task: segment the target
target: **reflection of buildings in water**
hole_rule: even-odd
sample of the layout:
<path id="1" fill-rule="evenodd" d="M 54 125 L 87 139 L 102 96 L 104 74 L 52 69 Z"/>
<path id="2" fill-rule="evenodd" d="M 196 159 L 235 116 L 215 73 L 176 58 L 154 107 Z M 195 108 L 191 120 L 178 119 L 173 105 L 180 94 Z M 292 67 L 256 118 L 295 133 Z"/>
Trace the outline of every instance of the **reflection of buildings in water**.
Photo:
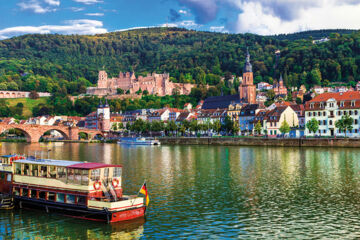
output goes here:
<path id="1" fill-rule="evenodd" d="M 103 158 L 101 162 L 108 164 L 112 164 L 112 154 L 113 146 L 110 144 L 103 144 L 101 150 L 102 152 L 103 150 Z"/>
<path id="2" fill-rule="evenodd" d="M 5 239 L 86 239 L 138 239 L 143 236 L 145 219 L 141 218 L 130 221 L 121 222 L 112 224 L 101 223 L 82 220 L 69 217 L 64 217 L 60 215 L 50 214 L 41 211 L 25 210 L 12 210 L 0 212 L 0 238 Z"/>

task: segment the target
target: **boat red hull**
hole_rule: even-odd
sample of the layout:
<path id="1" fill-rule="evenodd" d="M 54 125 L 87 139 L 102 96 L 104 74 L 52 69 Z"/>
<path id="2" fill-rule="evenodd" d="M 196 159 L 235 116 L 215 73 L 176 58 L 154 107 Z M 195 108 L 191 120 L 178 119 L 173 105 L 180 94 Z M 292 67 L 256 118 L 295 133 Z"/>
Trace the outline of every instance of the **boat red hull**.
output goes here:
<path id="1" fill-rule="evenodd" d="M 112 212 L 110 222 L 116 222 L 129 220 L 141 217 L 144 217 L 146 211 L 146 207 L 141 207 L 139 208 L 132 209 L 128 210 L 124 210 L 119 212 Z"/>

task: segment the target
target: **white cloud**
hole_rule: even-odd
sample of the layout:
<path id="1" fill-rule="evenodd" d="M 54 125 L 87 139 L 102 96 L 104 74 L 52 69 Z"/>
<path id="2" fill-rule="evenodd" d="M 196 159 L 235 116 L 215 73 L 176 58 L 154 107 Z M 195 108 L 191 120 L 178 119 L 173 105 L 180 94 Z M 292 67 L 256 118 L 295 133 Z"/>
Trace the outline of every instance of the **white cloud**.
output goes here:
<path id="1" fill-rule="evenodd" d="M 208 29 L 213 32 L 217 32 L 228 33 L 228 30 L 226 30 L 225 26 L 212 26 Z"/>
<path id="2" fill-rule="evenodd" d="M 99 17 L 104 16 L 104 13 L 87 13 L 84 15 L 91 16 L 98 16 Z"/>
<path id="3" fill-rule="evenodd" d="M 183 21 L 171 23 L 161 24 L 158 26 L 163 27 L 175 27 L 192 28 L 199 28 L 203 26 L 194 22 L 196 21 L 190 20 L 185 20 Z"/>
<path id="4" fill-rule="evenodd" d="M 30 11 L 32 12 L 41 14 L 49 12 L 55 11 L 56 9 L 48 7 L 43 7 L 40 3 L 39 1 L 35 0 L 29 0 L 31 1 L 27 1 L 21 2 L 17 4 L 23 12 L 24 11 Z"/>
<path id="5" fill-rule="evenodd" d="M 360 3 L 354 5 L 340 4 L 332 0 L 323 0 L 321 4 L 315 7 L 310 7 L 297 10 L 297 17 L 289 20 L 284 20 L 265 7 L 259 2 L 247 2 L 242 5 L 243 13 L 239 14 L 236 24 L 235 31 L 238 32 L 250 32 L 264 35 L 268 35 L 284 33 L 289 33 L 307 30 L 320 29 L 333 29 L 337 28 L 358 29 L 360 21 Z"/>
<path id="6" fill-rule="evenodd" d="M 52 6 L 60 6 L 60 0 L 44 0 L 44 2 Z"/>
<path id="7" fill-rule="evenodd" d="M 76 7 L 71 7 L 71 9 L 70 7 L 71 11 L 76 12 L 84 11 L 85 9 L 86 8 Z"/>
<path id="8" fill-rule="evenodd" d="M 189 13 L 185 10 L 179 10 L 179 13 L 182 14 L 187 15 Z"/>
<path id="9" fill-rule="evenodd" d="M 107 29 L 103 28 L 103 24 L 101 21 L 85 19 L 80 19 L 78 20 L 73 20 L 65 21 L 63 25 L 54 25 L 32 26 L 19 26 L 15 27 L 7 28 L 0 30 L 0 39 L 5 39 L 10 37 L 15 36 L 26 34 L 36 34 L 34 33 L 45 34 L 55 33 L 64 34 L 71 34 L 90 35 L 102 33 L 106 33 Z"/>
<path id="10" fill-rule="evenodd" d="M 82 3 L 88 5 L 99 3 L 101 3 L 104 1 L 100 0 L 74 0 L 75 2 Z"/>

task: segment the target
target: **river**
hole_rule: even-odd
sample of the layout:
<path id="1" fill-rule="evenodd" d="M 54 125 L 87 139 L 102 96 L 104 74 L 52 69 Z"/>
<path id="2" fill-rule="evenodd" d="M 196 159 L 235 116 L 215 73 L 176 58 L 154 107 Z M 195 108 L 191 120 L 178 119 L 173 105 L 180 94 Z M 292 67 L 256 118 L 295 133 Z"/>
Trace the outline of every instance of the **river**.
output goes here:
<path id="1" fill-rule="evenodd" d="M 336 239 L 343 238 L 355 239 L 360 237 L 360 150 L 341 148 L 299 148 L 208 146 L 171 146 L 149 147 L 145 146 L 127 147 L 111 144 L 55 143 L 48 144 L 4 143 L 0 146 L 1 153 L 23 153 L 56 159 L 123 164 L 124 193 L 136 194 L 142 184 L 146 180 L 150 195 L 150 205 L 145 219 L 124 223 L 109 224 L 96 223 L 38 211 L 26 210 L 0 211 L 0 235 L 4 239 L 178 239 L 227 239 L 231 238 L 250 239 L 261 239 L 288 238 L 303 239 L 326 238 Z"/>

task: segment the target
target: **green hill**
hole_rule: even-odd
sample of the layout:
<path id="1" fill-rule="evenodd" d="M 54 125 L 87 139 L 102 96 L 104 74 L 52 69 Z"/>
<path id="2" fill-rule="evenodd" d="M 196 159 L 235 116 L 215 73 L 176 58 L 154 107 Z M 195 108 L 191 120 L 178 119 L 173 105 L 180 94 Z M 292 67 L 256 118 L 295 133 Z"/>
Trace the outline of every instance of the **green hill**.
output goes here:
<path id="1" fill-rule="evenodd" d="M 77 94 L 85 92 L 86 87 L 96 83 L 98 71 L 103 68 L 112 76 L 116 76 L 119 71 L 134 71 L 139 74 L 144 74 L 148 72 L 169 72 L 172 77 L 172 81 L 181 82 L 206 83 L 213 85 L 224 85 L 228 92 L 236 90 L 236 84 L 220 83 L 220 77 L 229 78 L 231 74 L 241 75 L 245 57 L 246 47 L 249 47 L 254 74 L 255 82 L 266 81 L 270 83 L 282 73 L 287 87 L 303 85 L 310 86 L 317 84 L 327 84 L 340 81 L 352 84 L 360 79 L 360 33 L 348 30 L 322 30 L 316 36 L 320 34 L 329 34 L 330 41 L 319 44 L 313 44 L 307 32 L 287 36 L 271 36 L 267 37 L 250 34 L 229 34 L 209 32 L 201 32 L 176 28 L 149 28 L 120 32 L 116 32 L 92 36 L 66 35 L 26 35 L 0 41 L 0 89 L 17 90 L 33 90 Z M 277 68 L 273 69 L 276 61 L 274 51 L 281 49 L 281 56 Z"/>

